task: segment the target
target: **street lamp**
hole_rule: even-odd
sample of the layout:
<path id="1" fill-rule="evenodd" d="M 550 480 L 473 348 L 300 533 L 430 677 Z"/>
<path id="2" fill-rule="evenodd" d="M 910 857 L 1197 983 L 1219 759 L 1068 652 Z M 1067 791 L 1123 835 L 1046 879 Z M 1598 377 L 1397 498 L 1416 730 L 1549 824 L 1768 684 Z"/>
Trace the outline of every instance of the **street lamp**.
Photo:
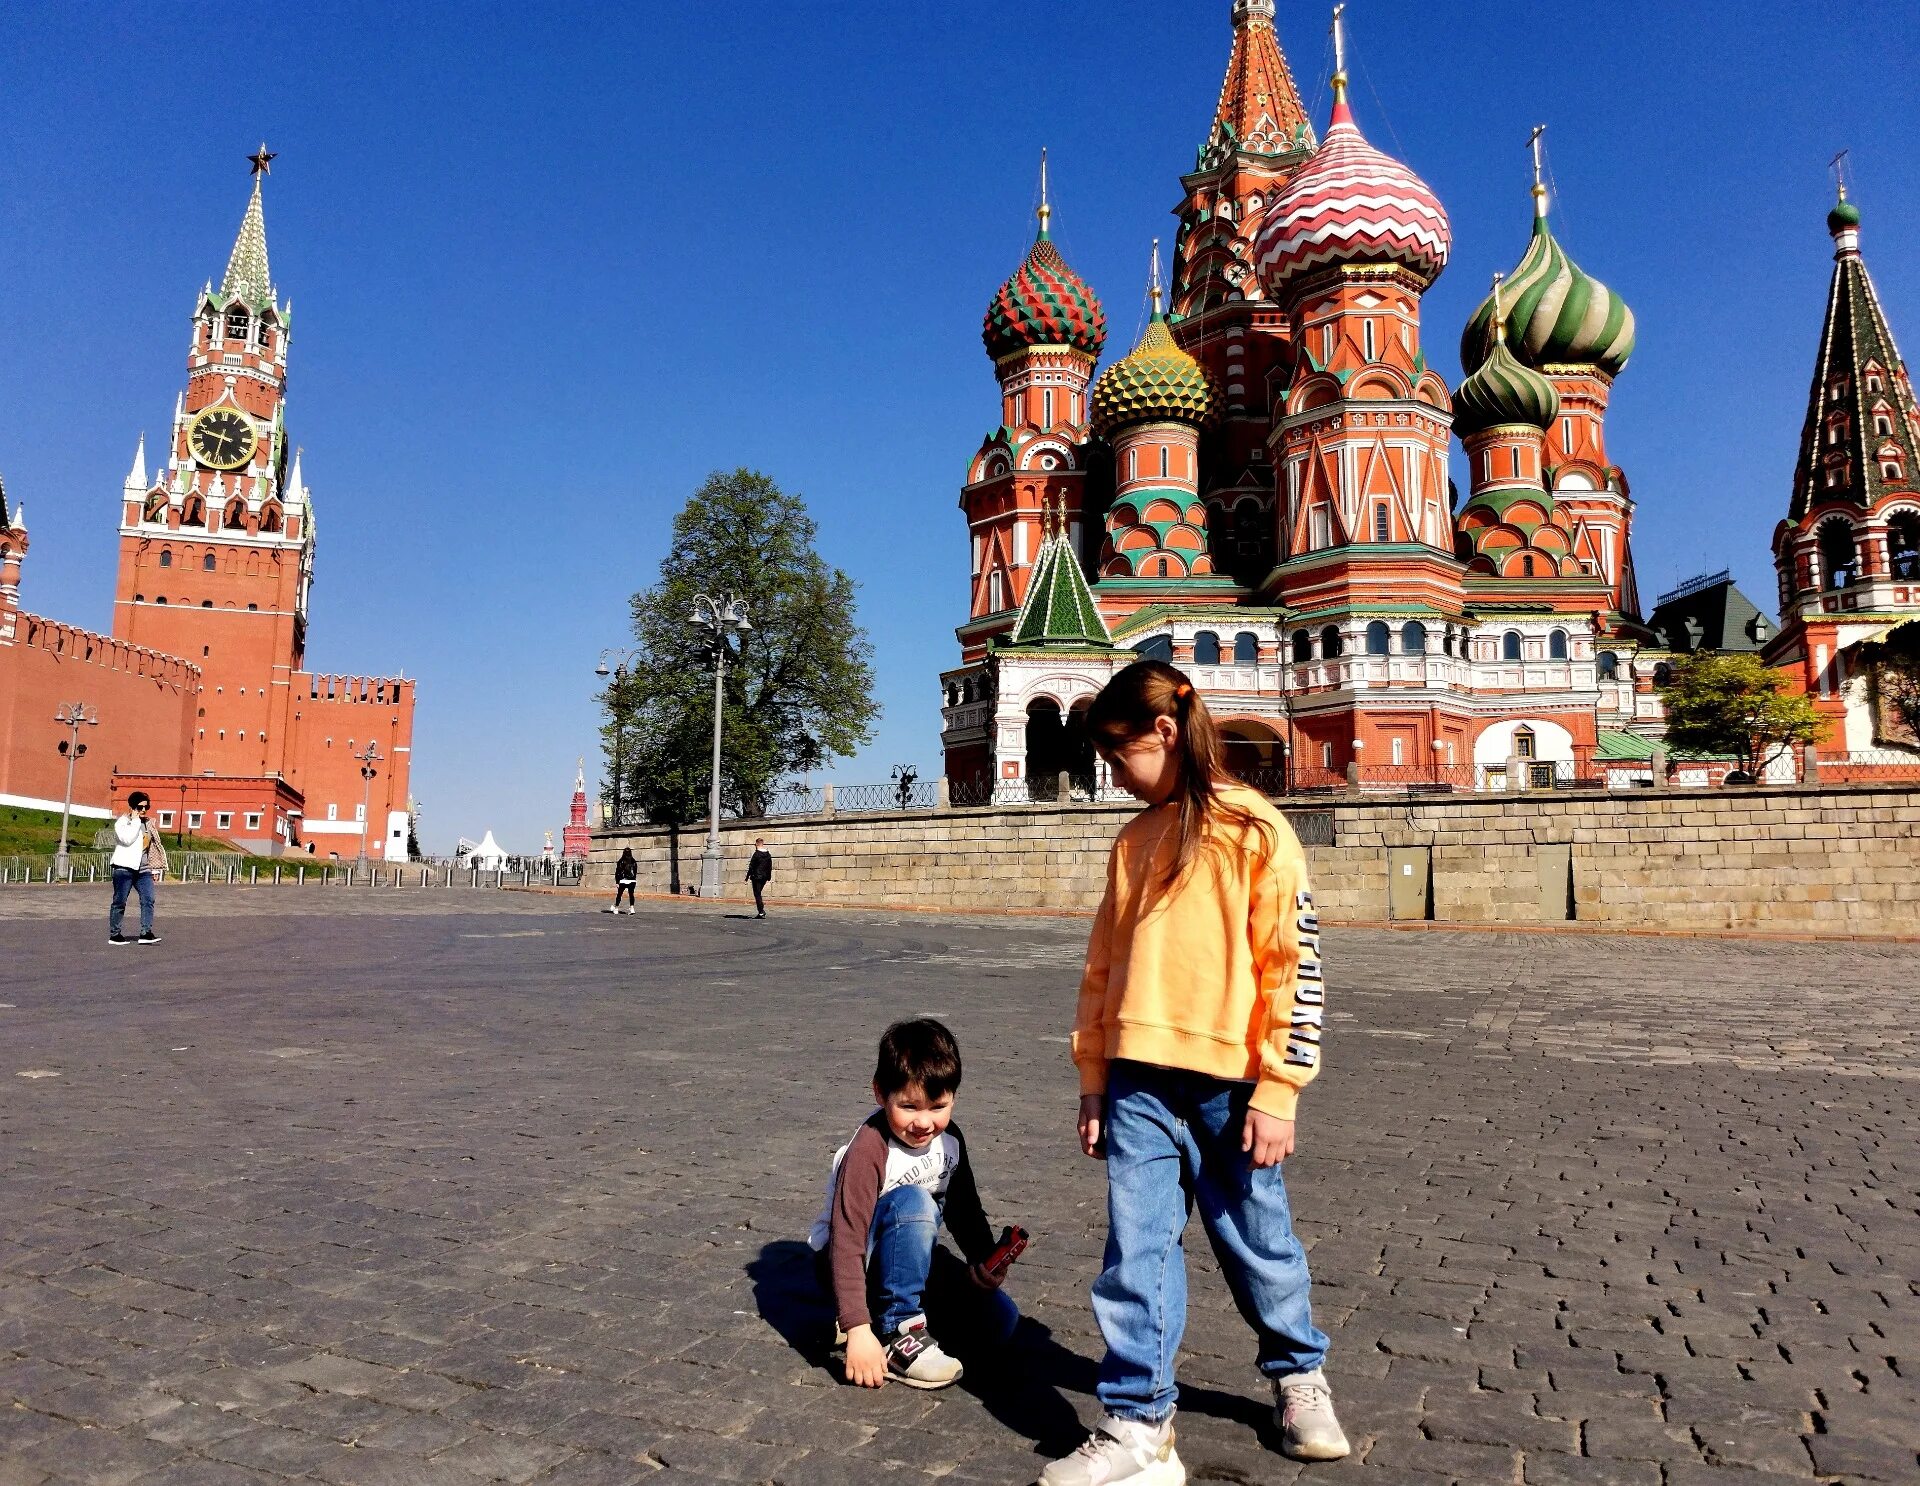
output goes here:
<path id="1" fill-rule="evenodd" d="M 721 892 L 722 858 L 720 839 L 720 777 L 725 668 L 728 653 L 727 631 L 736 630 L 744 634 L 752 629 L 745 602 L 736 597 L 730 597 L 723 603 L 703 593 L 696 596 L 689 622 L 710 629 L 715 639 L 715 681 L 708 839 L 702 855 L 700 896 L 717 898 Z"/>
<path id="2" fill-rule="evenodd" d="M 611 802 L 612 824 L 616 826 L 623 824 L 620 793 L 624 767 L 622 752 L 624 725 L 619 705 L 619 683 L 625 680 L 627 671 L 641 653 L 639 646 L 625 648 L 611 647 L 601 650 L 594 674 L 603 679 L 611 677 L 615 679 L 608 705 L 613 727 Z M 614 663 L 609 665 L 610 656 Z"/>
<path id="3" fill-rule="evenodd" d="M 897 782 L 896 789 L 899 806 L 902 810 L 909 808 L 913 789 L 919 777 L 916 765 L 902 764 L 893 766 L 891 777 Z"/>
<path id="4" fill-rule="evenodd" d="M 376 741 L 370 740 L 363 752 L 349 755 L 360 763 L 360 773 L 363 780 L 363 803 L 360 822 L 359 864 L 365 865 L 367 860 L 367 838 L 368 832 L 371 782 L 378 775 L 376 765 L 386 760 L 378 753 Z"/>
<path id="5" fill-rule="evenodd" d="M 76 702 L 62 705 L 56 714 L 55 722 L 69 729 L 70 736 L 59 743 L 59 752 L 67 758 L 66 784 L 59 843 L 55 859 L 55 876 L 65 876 L 69 868 L 69 830 L 75 765 L 88 749 L 79 740 L 80 728 L 99 724 L 97 710 L 90 713 L 84 703 Z"/>
<path id="6" fill-rule="evenodd" d="M 1286 735 L 1282 747 L 1282 774 L 1283 794 L 1290 797 L 1292 792 L 1294 750 L 1297 737 L 1292 690 L 1294 660 L 1292 655 L 1291 644 L 1283 621 L 1276 621 L 1276 654 L 1279 685 L 1279 698 L 1286 720 Z"/>

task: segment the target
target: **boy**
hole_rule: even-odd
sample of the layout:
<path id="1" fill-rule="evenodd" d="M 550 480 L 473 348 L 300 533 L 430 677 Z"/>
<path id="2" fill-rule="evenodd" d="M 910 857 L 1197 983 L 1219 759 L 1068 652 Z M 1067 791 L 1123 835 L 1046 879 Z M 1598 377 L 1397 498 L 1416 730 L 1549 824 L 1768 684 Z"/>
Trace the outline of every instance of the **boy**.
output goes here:
<path id="1" fill-rule="evenodd" d="M 983 1262 L 995 1248 L 959 1128 L 950 1123 L 963 1068 L 955 1038 L 939 1021 L 919 1019 L 891 1025 L 881 1040 L 871 1092 L 880 1107 L 835 1154 L 825 1205 L 808 1238 L 823 1286 L 833 1298 L 839 1330 L 846 1336 L 846 1373 L 850 1383 L 877 1388 L 890 1379 L 918 1389 L 942 1388 L 959 1380 L 964 1368 L 928 1334 L 926 1302 L 949 1322 L 996 1344 L 1010 1337 L 1020 1316 Z M 965 1265 L 934 1241 L 944 1219 L 966 1258 Z"/>

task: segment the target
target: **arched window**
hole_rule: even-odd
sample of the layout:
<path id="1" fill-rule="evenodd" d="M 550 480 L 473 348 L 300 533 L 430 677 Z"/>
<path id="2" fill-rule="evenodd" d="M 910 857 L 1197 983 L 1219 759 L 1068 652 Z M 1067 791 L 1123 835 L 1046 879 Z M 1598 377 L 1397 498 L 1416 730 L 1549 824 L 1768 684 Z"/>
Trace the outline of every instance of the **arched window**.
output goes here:
<path id="1" fill-rule="evenodd" d="M 1888 548 L 1892 573 L 1895 578 L 1905 580 L 1920 578 L 1920 515 L 1910 511 L 1904 511 L 1894 515 L 1889 522 Z"/>
<path id="2" fill-rule="evenodd" d="M 163 596 L 159 596 L 153 601 L 159 605 L 166 605 L 169 601 Z"/>
<path id="3" fill-rule="evenodd" d="M 1448 625 L 1444 628 L 1443 637 L 1443 651 L 1448 656 L 1454 656 L 1456 652 L 1456 632 L 1452 625 Z"/>
<path id="4" fill-rule="evenodd" d="M 1567 660 L 1569 656 L 1567 631 L 1556 629 L 1549 634 L 1549 659 L 1562 661 Z"/>
<path id="5" fill-rule="evenodd" d="M 1343 638 L 1337 626 L 1327 625 L 1321 632 L 1321 654 L 1324 659 L 1339 658 L 1343 653 Z"/>
<path id="6" fill-rule="evenodd" d="M 169 549 L 163 549 L 160 554 L 158 564 L 162 568 L 170 568 L 173 564 L 173 552 Z"/>
<path id="7" fill-rule="evenodd" d="M 1657 662 L 1653 669 L 1653 680 L 1656 687 L 1664 687 L 1670 685 L 1673 679 L 1673 673 L 1672 666 L 1666 662 Z"/>
<path id="8" fill-rule="evenodd" d="M 1253 664 L 1258 662 L 1259 654 L 1259 645 L 1258 638 L 1252 631 L 1241 631 L 1236 634 L 1234 640 L 1234 661 L 1238 664 Z"/>
<path id="9" fill-rule="evenodd" d="M 1508 661 L 1518 661 L 1523 658 L 1522 639 L 1520 632 L 1513 630 L 1505 632 L 1502 641 L 1502 659 Z"/>
<path id="10" fill-rule="evenodd" d="M 1828 591 L 1850 587 L 1856 582 L 1858 574 L 1858 558 L 1854 534 L 1850 523 L 1844 518 L 1833 518 L 1822 523 L 1818 531 L 1818 542 L 1821 559 L 1823 585 Z"/>
<path id="11" fill-rule="evenodd" d="M 1159 661 L 1171 664 L 1173 657 L 1173 643 L 1170 635 L 1158 634 L 1147 638 L 1133 648 L 1135 653 L 1143 659 Z"/>
<path id="12" fill-rule="evenodd" d="M 280 529 L 280 517 L 277 506 L 268 505 L 263 512 L 260 521 L 260 531 L 264 533 L 277 533 Z"/>
<path id="13" fill-rule="evenodd" d="M 1522 576 L 1530 578 L 1535 576 L 1535 557 L 1531 554 L 1525 554 L 1522 558 Z"/>
<path id="14" fill-rule="evenodd" d="M 1312 644 L 1309 632 L 1304 629 L 1293 631 L 1291 638 L 1291 652 L 1293 661 L 1297 663 L 1306 663 L 1312 659 Z"/>
<path id="15" fill-rule="evenodd" d="M 227 311 L 225 331 L 227 339 L 245 342 L 248 337 L 249 317 L 245 309 L 237 307 Z"/>
<path id="16" fill-rule="evenodd" d="M 1216 665 L 1220 663 L 1221 649 L 1218 636 L 1209 630 L 1197 633 L 1194 640 L 1194 662 L 1198 665 Z"/>
<path id="17" fill-rule="evenodd" d="M 1425 625 L 1418 621 L 1409 621 L 1401 628 L 1402 653 L 1409 655 L 1425 655 L 1427 648 L 1427 631 Z"/>
<path id="18" fill-rule="evenodd" d="M 197 496 L 188 499 L 184 506 L 181 522 L 181 526 L 205 528 L 205 513 L 204 502 Z"/>
<path id="19" fill-rule="evenodd" d="M 1385 501 L 1374 504 L 1374 541 L 1384 543 L 1391 541 L 1391 529 L 1389 508 Z"/>
<path id="20" fill-rule="evenodd" d="M 1368 624 L 1366 635 L 1366 653 L 1370 655 L 1387 655 L 1390 649 L 1389 630 L 1385 622 L 1376 620 Z"/>
<path id="21" fill-rule="evenodd" d="M 234 500 L 226 510 L 224 524 L 229 529 L 244 529 L 246 516 L 244 501 Z"/>
<path id="22" fill-rule="evenodd" d="M 1600 652 L 1597 658 L 1597 672 L 1600 680 L 1615 680 L 1618 674 L 1619 658 L 1616 653 L 1609 650 Z"/>
<path id="23" fill-rule="evenodd" d="M 213 572 L 216 568 L 216 557 L 214 553 L 210 551 L 203 556 L 202 566 L 204 571 Z"/>
<path id="24" fill-rule="evenodd" d="M 1156 576 L 1163 578 L 1169 576 L 1169 560 L 1163 557 L 1157 560 L 1157 571 Z"/>

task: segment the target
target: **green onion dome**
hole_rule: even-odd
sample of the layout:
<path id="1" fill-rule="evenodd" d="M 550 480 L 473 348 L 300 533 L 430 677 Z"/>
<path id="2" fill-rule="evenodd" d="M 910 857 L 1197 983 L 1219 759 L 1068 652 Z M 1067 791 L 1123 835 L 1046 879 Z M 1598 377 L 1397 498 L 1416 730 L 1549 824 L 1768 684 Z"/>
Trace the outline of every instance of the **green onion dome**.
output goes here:
<path id="1" fill-rule="evenodd" d="M 1517 360 L 1535 369 L 1559 365 L 1594 367 L 1610 376 L 1617 375 L 1627 363 L 1635 345 L 1635 321 L 1631 310 L 1614 292 L 1576 266 L 1553 237 L 1543 209 L 1535 217 L 1532 240 L 1518 267 L 1504 281 L 1503 292 L 1510 346 Z M 1471 373 L 1490 357 L 1493 347 L 1493 301 L 1483 301 L 1463 333 L 1461 355 L 1464 368 Z"/>
<path id="2" fill-rule="evenodd" d="M 1857 206 L 1848 200 L 1842 187 L 1838 202 L 1828 216 L 1827 223 L 1830 234 L 1837 236 L 1840 232 L 1859 229 L 1861 221 L 1861 214 Z"/>
<path id="3" fill-rule="evenodd" d="M 1530 425 L 1546 431 L 1557 416 L 1560 400 L 1556 388 L 1545 376 L 1520 362 L 1507 347 L 1504 324 L 1495 321 L 1493 350 L 1464 380 L 1453 395 L 1454 431 L 1464 437 L 1500 425 Z"/>
<path id="4" fill-rule="evenodd" d="M 994 296 L 983 322 L 983 340 L 989 353 L 996 361 L 1010 354 L 1041 345 L 1065 345 L 1096 359 L 1105 343 L 1106 325 L 1104 311 L 1092 289 L 1066 264 L 1043 226 L 1024 263 Z"/>
<path id="5" fill-rule="evenodd" d="M 1120 428 L 1151 421 L 1179 421 L 1210 427 L 1222 415 L 1218 390 L 1197 361 L 1177 344 L 1163 314 L 1155 314 L 1139 343 L 1129 355 L 1106 370 L 1096 382 L 1090 400 L 1092 430 L 1103 437 Z"/>

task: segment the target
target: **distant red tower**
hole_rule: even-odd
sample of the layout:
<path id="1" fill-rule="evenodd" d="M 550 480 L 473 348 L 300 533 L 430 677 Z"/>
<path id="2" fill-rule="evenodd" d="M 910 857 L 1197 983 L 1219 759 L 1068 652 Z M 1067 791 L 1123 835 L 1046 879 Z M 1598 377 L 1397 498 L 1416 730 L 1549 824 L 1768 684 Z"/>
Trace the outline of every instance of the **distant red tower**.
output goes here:
<path id="1" fill-rule="evenodd" d="M 569 823 L 563 830 L 562 861 L 584 861 L 588 856 L 590 845 L 587 798 L 584 780 L 584 758 L 577 767 L 576 786 L 572 799 Z"/>

